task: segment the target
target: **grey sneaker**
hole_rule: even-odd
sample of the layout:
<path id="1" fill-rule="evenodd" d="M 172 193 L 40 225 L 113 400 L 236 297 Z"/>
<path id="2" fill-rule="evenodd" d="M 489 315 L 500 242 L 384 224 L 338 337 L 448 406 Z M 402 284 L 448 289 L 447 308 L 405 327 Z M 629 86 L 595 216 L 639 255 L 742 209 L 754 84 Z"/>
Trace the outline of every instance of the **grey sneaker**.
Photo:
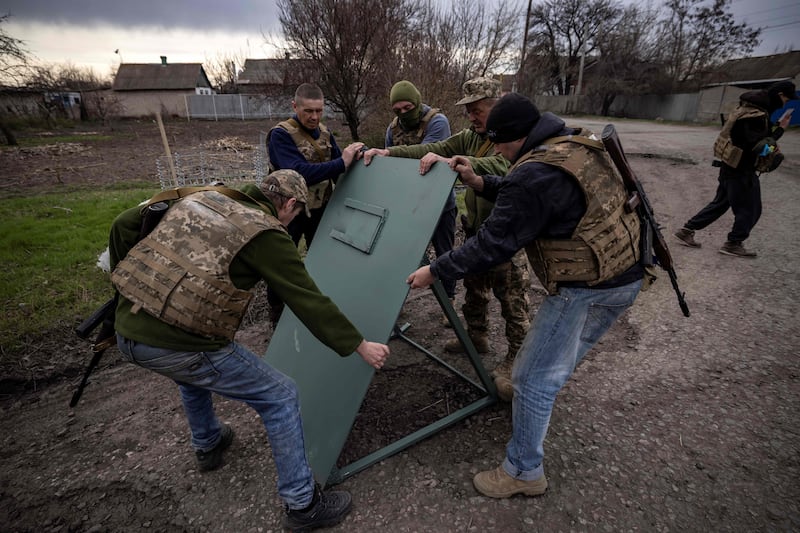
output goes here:
<path id="1" fill-rule="evenodd" d="M 222 463 L 222 454 L 231 444 L 235 434 L 229 425 L 225 424 L 221 428 L 221 438 L 215 447 L 208 451 L 204 452 L 200 451 L 196 451 L 196 457 L 199 471 L 209 471 L 217 469 Z"/>
<path id="2" fill-rule="evenodd" d="M 316 483 L 312 501 L 306 509 L 298 510 L 287 509 L 283 526 L 294 532 L 306 532 L 314 529 L 333 526 L 340 523 L 350 511 L 352 506 L 352 497 L 348 492 L 328 490 L 323 492 Z"/>
<path id="3" fill-rule="evenodd" d="M 696 248 L 700 248 L 701 244 L 695 241 L 694 238 L 695 231 L 684 227 L 673 234 L 678 239 L 680 243 L 686 246 Z"/>
<path id="4" fill-rule="evenodd" d="M 736 242 L 727 241 L 723 245 L 719 250 L 720 253 L 727 255 L 733 256 L 753 258 L 757 257 L 757 253 L 752 251 L 745 249 L 740 242 Z"/>

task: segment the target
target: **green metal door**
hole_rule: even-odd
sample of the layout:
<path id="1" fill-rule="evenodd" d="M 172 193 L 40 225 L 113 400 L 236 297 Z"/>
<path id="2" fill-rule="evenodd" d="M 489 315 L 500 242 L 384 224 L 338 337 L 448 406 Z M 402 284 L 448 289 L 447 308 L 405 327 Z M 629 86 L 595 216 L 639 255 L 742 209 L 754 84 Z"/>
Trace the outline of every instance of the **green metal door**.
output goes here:
<path id="1" fill-rule="evenodd" d="M 384 157 L 377 157 L 368 168 L 358 161 L 340 180 L 325 213 L 305 261 L 306 267 L 322 291 L 332 299 L 368 340 L 387 343 L 409 290 L 405 278 L 419 266 L 456 176 L 446 165 L 438 164 L 425 176 L 420 176 L 418 160 Z M 287 307 L 270 342 L 265 358 L 268 362 L 294 379 L 299 387 L 307 453 L 317 481 L 324 485 L 334 468 L 375 371 L 356 354 L 342 358 L 315 339 Z"/>

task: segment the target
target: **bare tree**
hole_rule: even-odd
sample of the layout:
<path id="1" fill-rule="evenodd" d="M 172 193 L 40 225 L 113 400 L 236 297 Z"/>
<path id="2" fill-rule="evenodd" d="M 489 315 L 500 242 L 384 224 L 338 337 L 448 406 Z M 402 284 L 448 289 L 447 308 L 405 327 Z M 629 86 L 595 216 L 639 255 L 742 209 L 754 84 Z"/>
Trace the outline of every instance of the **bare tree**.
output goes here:
<path id="1" fill-rule="evenodd" d="M 459 110 L 454 104 L 460 96 L 460 87 L 465 77 L 456 57 L 462 30 L 458 25 L 455 12 L 437 2 L 429 1 L 420 5 L 415 14 L 415 23 L 411 24 L 407 36 L 401 45 L 397 47 L 381 75 L 379 82 L 382 93 L 375 107 L 381 111 L 376 114 L 379 118 L 378 122 L 383 128 L 391 117 L 388 104 L 389 89 L 396 82 L 403 79 L 411 81 L 420 91 L 425 102 L 442 110 L 449 117 L 452 127 Z"/>
<path id="2" fill-rule="evenodd" d="M 604 30 L 602 38 L 598 39 L 598 49 L 599 55 L 591 70 L 590 82 L 587 93 L 603 116 L 607 116 L 613 103 L 618 95 L 646 94 L 653 91 L 659 80 L 663 78 L 663 67 L 658 61 L 660 48 L 654 28 L 659 13 L 648 7 L 630 6 L 625 8 L 615 25 Z"/>
<path id="3" fill-rule="evenodd" d="M 9 14 L 0 16 L 0 84 L 11 84 L 18 81 L 27 68 L 30 55 L 26 49 L 24 41 L 13 37 L 8 34 L 2 24 L 8 21 Z M 18 144 L 16 138 L 4 117 L 3 111 L 0 109 L 0 130 L 6 139 L 8 145 L 15 146 Z"/>
<path id="4" fill-rule="evenodd" d="M 460 38 L 457 42 L 455 59 L 462 73 L 462 81 L 475 76 L 486 76 L 493 71 L 502 70 L 514 64 L 517 57 L 517 45 L 520 35 L 520 25 L 519 8 L 517 2 L 499 2 L 491 12 L 486 9 L 487 3 L 479 0 L 452 0 L 452 9 L 455 16 L 454 26 Z"/>
<path id="5" fill-rule="evenodd" d="M 730 10 L 732 0 L 713 0 L 712 5 L 706 5 L 706 0 L 666 0 L 665 7 L 667 11 L 666 16 L 661 25 L 664 60 L 668 68 L 673 90 L 688 84 L 693 89 L 702 82 L 703 75 L 726 60 L 736 56 L 749 54 L 759 44 L 761 29 L 754 29 L 745 23 L 737 24 Z"/>
<path id="6" fill-rule="evenodd" d="M 386 0 L 380 3 L 369 0 L 277 0 L 279 18 L 288 47 L 293 56 L 312 60 L 320 76 L 319 84 L 324 89 L 328 102 L 343 114 L 354 140 L 359 138 L 358 129 L 362 119 L 361 112 L 380 92 L 379 78 L 395 47 L 406 38 L 409 18 L 415 12 L 416 0 Z"/>
<path id="7" fill-rule="evenodd" d="M 589 55 L 596 51 L 599 40 L 605 29 L 616 25 L 622 13 L 618 2 L 611 0 L 548 0 L 531 8 L 528 24 L 529 32 L 526 40 L 528 48 L 525 52 L 526 62 L 522 67 L 526 72 L 519 84 L 529 86 L 530 74 L 534 72 L 534 68 L 545 69 L 545 79 L 538 82 L 550 87 L 545 92 L 563 95 L 568 94 L 576 82 L 580 53 Z"/>
<path id="8" fill-rule="evenodd" d="M 212 58 L 206 58 L 204 64 L 204 68 L 209 77 L 213 87 L 220 93 L 233 93 L 237 92 L 236 82 L 238 73 L 243 67 L 246 59 L 250 53 L 246 50 L 240 50 L 237 52 L 227 51 L 219 52 Z"/>
<path id="9" fill-rule="evenodd" d="M 86 90 L 81 93 L 81 99 L 90 118 L 96 118 L 100 119 L 103 125 L 108 125 L 111 120 L 118 117 L 125 108 L 121 101 L 111 90 L 106 89 Z"/>
<path id="10" fill-rule="evenodd" d="M 48 121 L 52 121 L 57 114 L 72 119 L 73 115 L 63 103 L 62 93 L 94 91 L 111 88 L 111 79 L 98 76 L 92 68 L 78 67 L 69 62 L 64 64 L 42 64 L 32 67 L 24 80 L 28 87 L 40 89 L 44 95 L 40 108 Z M 89 120 L 89 111 L 86 106 L 86 102 L 82 96 L 79 102 L 80 119 Z"/>

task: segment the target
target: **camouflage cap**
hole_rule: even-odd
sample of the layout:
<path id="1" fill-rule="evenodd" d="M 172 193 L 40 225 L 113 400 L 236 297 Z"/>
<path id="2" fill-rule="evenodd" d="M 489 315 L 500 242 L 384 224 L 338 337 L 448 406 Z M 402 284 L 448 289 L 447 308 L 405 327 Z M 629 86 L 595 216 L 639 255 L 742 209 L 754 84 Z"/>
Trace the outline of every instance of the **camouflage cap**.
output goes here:
<path id="1" fill-rule="evenodd" d="M 464 97 L 455 104 L 458 105 L 464 105 L 478 101 L 487 98 L 500 98 L 502 86 L 500 81 L 486 77 L 478 77 L 465 82 L 462 86 Z"/>
<path id="2" fill-rule="evenodd" d="M 262 191 L 267 192 L 268 191 L 277 193 L 288 198 L 294 198 L 305 205 L 305 212 L 307 216 L 311 216 L 308 205 L 308 189 L 304 178 L 296 171 L 289 169 L 280 169 L 271 173 L 266 177 L 261 185 Z"/>

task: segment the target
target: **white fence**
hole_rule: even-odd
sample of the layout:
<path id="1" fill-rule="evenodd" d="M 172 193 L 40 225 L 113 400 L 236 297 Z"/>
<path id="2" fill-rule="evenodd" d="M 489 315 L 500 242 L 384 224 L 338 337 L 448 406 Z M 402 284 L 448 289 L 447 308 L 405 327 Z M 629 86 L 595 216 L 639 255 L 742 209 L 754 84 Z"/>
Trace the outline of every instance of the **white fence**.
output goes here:
<path id="1" fill-rule="evenodd" d="M 185 102 L 188 119 L 208 119 L 212 120 L 231 119 L 249 120 L 254 119 L 282 119 L 290 117 L 294 114 L 291 103 L 291 97 L 271 97 L 255 94 L 216 94 L 212 95 L 185 95 Z M 326 103 L 324 112 L 327 117 L 338 116 Z"/>
<path id="2" fill-rule="evenodd" d="M 271 119 L 288 117 L 292 115 L 291 101 L 287 101 L 286 97 L 278 98 L 271 98 L 263 95 L 241 94 L 215 94 L 213 95 L 186 95 L 187 116 L 191 119 L 209 119 L 213 120 L 226 119 Z"/>

